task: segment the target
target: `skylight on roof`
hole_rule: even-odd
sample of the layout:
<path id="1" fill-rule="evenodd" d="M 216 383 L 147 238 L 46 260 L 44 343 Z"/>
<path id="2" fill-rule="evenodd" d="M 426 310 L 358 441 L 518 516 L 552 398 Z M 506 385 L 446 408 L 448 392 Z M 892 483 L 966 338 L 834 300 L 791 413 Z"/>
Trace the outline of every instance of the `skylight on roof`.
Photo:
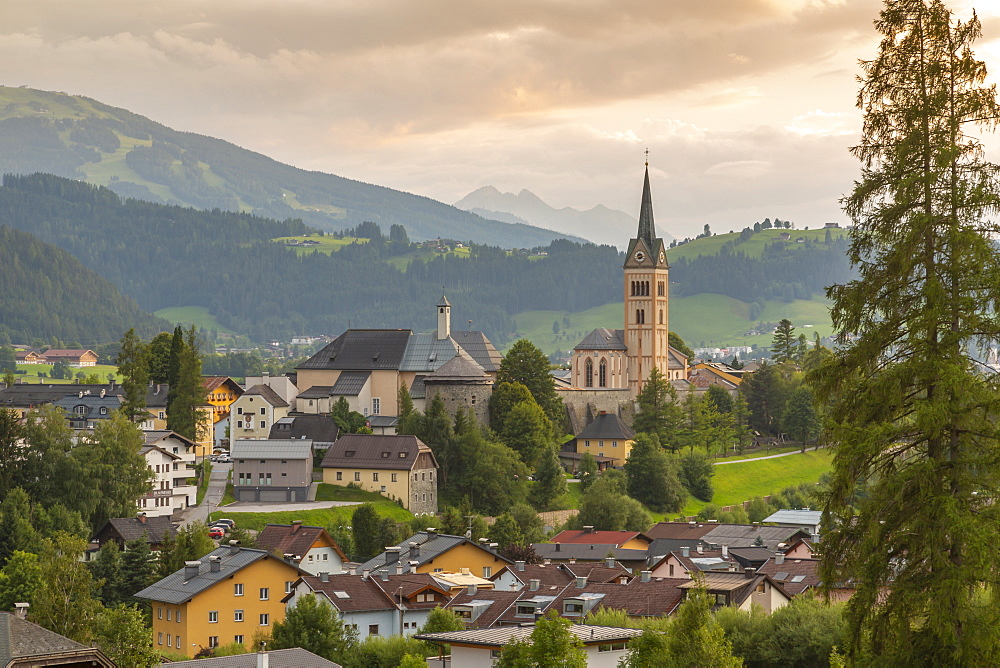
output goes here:
<path id="1" fill-rule="evenodd" d="M 340 599 L 349 599 L 350 597 L 348 593 L 344 591 L 335 591 L 334 594 Z"/>
<path id="2" fill-rule="evenodd" d="M 792 577 L 791 582 L 794 583 L 802 582 L 804 580 L 805 576 L 806 575 L 796 575 Z"/>
<path id="3" fill-rule="evenodd" d="M 787 579 L 790 573 L 786 572 L 778 572 L 774 577 L 775 580 L 779 581 L 783 581 Z"/>

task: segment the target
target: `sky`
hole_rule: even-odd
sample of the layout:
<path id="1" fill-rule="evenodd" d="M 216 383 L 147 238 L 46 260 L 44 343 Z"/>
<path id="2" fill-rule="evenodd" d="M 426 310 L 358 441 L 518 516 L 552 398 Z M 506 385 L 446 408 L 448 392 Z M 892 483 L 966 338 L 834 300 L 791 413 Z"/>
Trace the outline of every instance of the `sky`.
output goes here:
<path id="1" fill-rule="evenodd" d="M 882 3 L 872 0 L 169 0 L 36 0 L 6 4 L 0 14 L 0 83 L 82 95 L 136 112 L 176 129 L 218 137 L 292 165 L 374 183 L 453 203 L 480 186 L 492 185 L 504 192 L 531 191 L 553 206 L 586 209 L 600 204 L 637 215 L 647 148 L 657 230 L 678 237 L 741 229 L 767 217 L 793 221 L 799 229 L 846 221 L 837 200 L 850 190 L 860 168 L 847 149 L 858 140 L 862 116 L 856 108 L 858 60 L 875 56 L 878 38 L 873 25 Z M 1000 73 L 1000 1 L 953 0 L 947 4 L 962 18 L 975 6 L 984 26 L 975 54 L 986 62 L 993 82 Z M 986 139 L 991 158 L 1000 140 Z"/>

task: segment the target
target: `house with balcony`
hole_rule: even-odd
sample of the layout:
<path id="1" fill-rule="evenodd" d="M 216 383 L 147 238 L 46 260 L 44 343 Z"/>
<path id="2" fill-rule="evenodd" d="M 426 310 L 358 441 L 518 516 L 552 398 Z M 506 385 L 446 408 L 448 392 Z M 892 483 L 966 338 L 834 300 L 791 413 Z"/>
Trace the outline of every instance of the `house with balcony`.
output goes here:
<path id="1" fill-rule="evenodd" d="M 169 516 L 196 503 L 197 489 L 194 477 L 196 473 L 194 467 L 197 443 L 169 430 L 143 431 L 144 444 L 140 451 L 154 477 L 151 490 L 137 502 L 138 509 L 150 517 Z"/>

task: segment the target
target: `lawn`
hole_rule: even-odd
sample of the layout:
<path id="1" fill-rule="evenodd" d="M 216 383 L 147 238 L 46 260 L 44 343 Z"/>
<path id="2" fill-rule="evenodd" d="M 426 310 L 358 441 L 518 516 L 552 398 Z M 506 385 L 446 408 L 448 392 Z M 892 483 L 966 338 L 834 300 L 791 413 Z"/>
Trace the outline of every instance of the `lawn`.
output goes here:
<path id="1" fill-rule="evenodd" d="M 223 517 L 233 519 L 240 528 L 250 529 L 259 531 L 268 523 L 288 524 L 299 519 L 306 525 L 327 527 L 350 526 L 353 513 L 358 506 L 342 506 L 333 508 L 262 513 L 246 513 L 232 512 L 224 507 L 212 513 L 210 520 Z M 407 522 L 413 519 L 413 515 L 394 502 L 376 493 L 324 484 L 319 484 L 317 494 L 317 500 L 328 500 L 370 502 L 374 504 L 379 515 L 385 517 L 390 517 L 397 522 Z"/>
<path id="2" fill-rule="evenodd" d="M 825 241 L 826 229 L 821 228 L 812 230 L 784 229 L 774 229 L 764 230 L 751 236 L 749 240 L 734 247 L 749 257 L 759 257 L 763 253 L 765 246 L 776 240 L 782 232 L 790 232 L 792 240 L 802 237 L 821 242 Z M 667 250 L 668 261 L 673 262 L 682 257 L 693 258 L 703 255 L 717 255 L 725 242 L 738 240 L 740 230 L 736 230 L 734 234 L 720 233 L 712 237 L 700 239 Z M 835 239 L 848 233 L 845 229 L 831 229 L 831 236 Z"/>
<path id="3" fill-rule="evenodd" d="M 16 369 L 25 373 L 16 375 L 16 379 L 31 384 L 37 384 L 41 382 L 45 384 L 71 384 L 75 382 L 77 373 L 83 372 L 87 376 L 95 374 L 99 377 L 101 383 L 108 383 L 108 374 L 117 374 L 117 367 L 113 365 L 99 364 L 91 367 L 75 368 L 69 368 L 74 378 L 66 379 L 51 379 L 52 364 L 17 364 Z M 47 377 L 39 377 L 39 372 L 45 373 Z M 116 382 L 121 379 L 116 375 Z"/>
<path id="4" fill-rule="evenodd" d="M 834 450 L 829 448 L 773 459 L 752 459 L 742 463 L 727 464 L 714 467 L 713 483 L 715 491 L 712 502 L 720 506 L 735 505 L 759 496 L 765 496 L 802 483 L 815 483 L 825 473 L 831 471 Z M 691 499 L 681 512 L 686 516 L 694 515 L 705 506 L 705 502 Z"/>
<path id="5" fill-rule="evenodd" d="M 182 307 L 170 307 L 158 310 L 154 314 L 172 323 L 185 327 L 193 324 L 198 328 L 203 328 L 210 331 L 214 330 L 221 333 L 234 334 L 232 330 L 220 324 L 215 317 L 207 308 L 199 306 L 186 306 Z"/>

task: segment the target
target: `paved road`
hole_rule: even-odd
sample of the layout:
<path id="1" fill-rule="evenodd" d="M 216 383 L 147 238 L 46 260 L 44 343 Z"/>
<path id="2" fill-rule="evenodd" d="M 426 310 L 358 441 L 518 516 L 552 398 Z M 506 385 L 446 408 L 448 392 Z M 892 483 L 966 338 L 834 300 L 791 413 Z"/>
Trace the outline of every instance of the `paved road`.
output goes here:
<path id="1" fill-rule="evenodd" d="M 197 521 L 206 522 L 209 513 L 216 512 L 224 495 L 229 474 L 233 464 L 214 463 L 209 485 L 201 504 L 182 511 L 181 527 Z M 233 503 L 224 507 L 224 511 L 235 512 L 273 512 L 322 509 L 340 506 L 360 505 L 360 502 L 350 501 L 313 501 L 294 503 L 277 502 L 273 503 Z M 310 495 L 313 499 L 316 491 L 312 489 Z"/>
<path id="2" fill-rule="evenodd" d="M 801 454 L 801 450 L 796 450 L 788 452 L 774 455 L 752 458 L 753 459 L 736 460 L 720 462 L 714 462 L 713 465 L 719 465 L 743 463 L 766 459 L 770 459 L 794 455 Z M 817 446 L 814 450 L 819 450 Z"/>

